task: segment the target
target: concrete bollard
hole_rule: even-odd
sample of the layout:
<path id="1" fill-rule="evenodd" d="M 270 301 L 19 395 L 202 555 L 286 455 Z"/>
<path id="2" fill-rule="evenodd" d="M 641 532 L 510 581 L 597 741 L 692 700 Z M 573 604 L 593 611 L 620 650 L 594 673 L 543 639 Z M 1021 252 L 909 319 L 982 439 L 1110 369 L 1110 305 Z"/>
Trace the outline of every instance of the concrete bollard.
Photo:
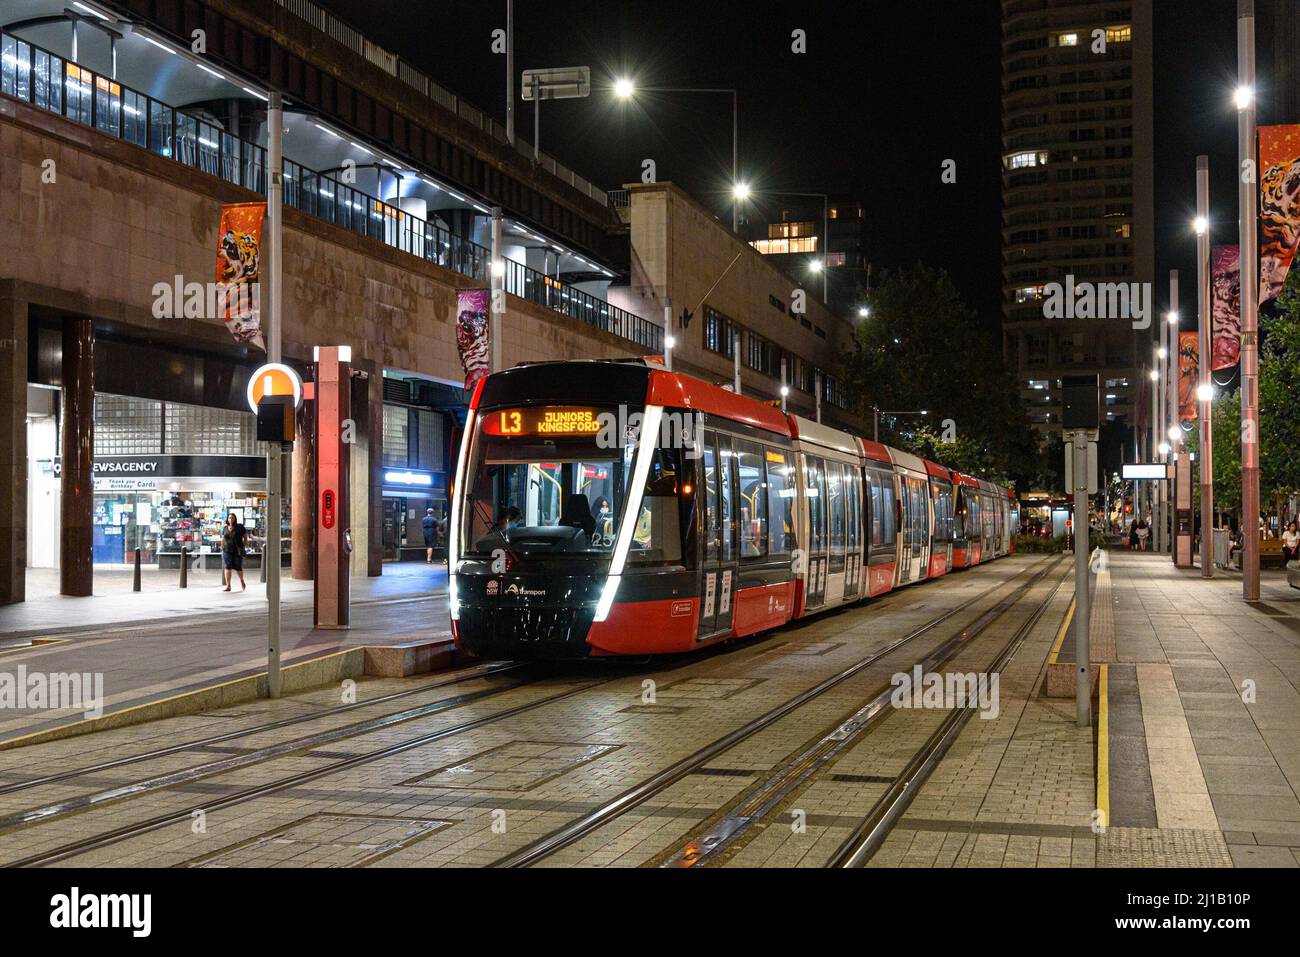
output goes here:
<path id="1" fill-rule="evenodd" d="M 138 547 L 134 549 L 134 563 L 133 586 L 133 592 L 141 592 L 141 548 Z"/>
<path id="2" fill-rule="evenodd" d="M 188 588 L 188 547 L 182 547 L 181 552 L 181 563 L 179 588 Z"/>

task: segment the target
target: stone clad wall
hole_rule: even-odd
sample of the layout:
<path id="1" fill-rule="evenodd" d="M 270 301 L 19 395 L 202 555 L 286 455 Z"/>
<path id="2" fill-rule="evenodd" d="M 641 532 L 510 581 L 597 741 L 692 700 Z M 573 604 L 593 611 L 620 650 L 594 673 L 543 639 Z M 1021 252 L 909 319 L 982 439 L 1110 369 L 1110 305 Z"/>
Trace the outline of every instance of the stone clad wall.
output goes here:
<path id="1" fill-rule="evenodd" d="M 219 320 L 156 319 L 152 314 L 155 282 L 214 280 L 217 232 L 222 202 L 256 201 L 256 195 L 80 125 L 6 99 L 0 105 L 0 233 L 0 279 L 12 279 L 32 288 L 46 306 L 76 310 L 97 319 L 116 319 L 179 340 L 229 341 Z M 351 344 L 355 356 L 386 367 L 453 382 L 463 379 L 454 338 L 455 289 L 477 285 L 458 274 L 289 208 L 284 211 L 284 354 L 309 360 L 313 344 Z M 507 297 L 504 361 L 627 356 L 640 350 L 632 343 L 515 297 Z M 41 182 L 42 162 L 53 159 L 56 182 Z"/>
<path id="2" fill-rule="evenodd" d="M 800 356 L 832 374 L 838 374 L 841 357 L 853 348 L 852 324 L 830 312 L 821 301 L 821 279 L 811 276 L 801 280 L 785 274 L 716 219 L 715 215 L 672 183 L 630 184 L 630 225 L 632 244 L 632 284 L 620 305 L 647 315 L 661 316 L 664 296 L 670 296 L 674 320 L 686 307 L 695 313 L 688 330 L 676 329 L 675 365 L 716 380 L 731 381 L 733 367 L 731 359 L 705 349 L 702 301 L 785 350 Z M 779 395 L 780 381 L 745 367 L 742 354 L 742 389 L 769 400 Z M 806 293 L 806 318 L 826 333 L 825 339 L 806 329 L 789 310 L 794 289 L 803 288 Z M 790 407 L 805 410 L 812 408 L 813 396 L 792 390 Z M 770 296 L 785 304 L 784 312 L 772 305 Z"/>

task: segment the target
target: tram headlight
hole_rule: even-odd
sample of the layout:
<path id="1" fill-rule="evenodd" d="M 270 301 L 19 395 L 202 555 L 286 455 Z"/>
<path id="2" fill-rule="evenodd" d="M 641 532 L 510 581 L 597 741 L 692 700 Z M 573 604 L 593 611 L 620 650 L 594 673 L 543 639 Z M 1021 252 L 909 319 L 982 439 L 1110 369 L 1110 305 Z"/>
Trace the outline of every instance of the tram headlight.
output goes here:
<path id="1" fill-rule="evenodd" d="M 449 580 L 448 590 L 450 613 L 451 620 L 459 620 L 459 603 L 456 579 L 456 575 L 450 575 Z"/>
<path id="2" fill-rule="evenodd" d="M 595 623 L 605 621 L 610 611 L 620 583 L 621 576 L 611 575 L 606 581 L 596 607 L 594 618 Z"/>

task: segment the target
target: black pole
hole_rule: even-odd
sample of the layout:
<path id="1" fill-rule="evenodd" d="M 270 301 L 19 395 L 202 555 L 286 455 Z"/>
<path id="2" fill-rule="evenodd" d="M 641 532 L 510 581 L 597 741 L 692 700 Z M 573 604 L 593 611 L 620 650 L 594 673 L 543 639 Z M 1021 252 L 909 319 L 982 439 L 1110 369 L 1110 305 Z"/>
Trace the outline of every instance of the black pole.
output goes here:
<path id="1" fill-rule="evenodd" d="M 134 564 L 133 591 L 137 592 L 141 592 L 141 549 L 137 546 L 134 550 Z"/>
<path id="2" fill-rule="evenodd" d="M 179 588 L 187 588 L 188 584 L 187 580 L 188 576 L 188 547 L 182 547 L 181 552 L 181 560 L 180 579 Z"/>

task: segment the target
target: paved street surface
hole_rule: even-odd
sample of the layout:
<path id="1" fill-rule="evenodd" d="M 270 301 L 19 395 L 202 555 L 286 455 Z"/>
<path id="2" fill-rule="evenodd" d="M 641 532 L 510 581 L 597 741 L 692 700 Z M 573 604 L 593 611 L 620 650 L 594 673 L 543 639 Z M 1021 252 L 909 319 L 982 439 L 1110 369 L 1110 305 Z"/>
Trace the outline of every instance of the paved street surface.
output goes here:
<path id="1" fill-rule="evenodd" d="M 1093 728 L 1076 727 L 1073 700 L 1045 697 L 1048 662 L 1063 646 L 1073 596 L 1072 564 L 1049 556 L 1016 556 L 722 649 L 648 663 L 482 664 L 439 675 L 360 681 L 357 703 L 344 702 L 337 687 L 0 752 L 0 864 L 200 866 L 826 866 L 856 844 L 866 819 L 886 821 L 867 858 L 871 866 L 971 867 L 1296 866 L 1300 852 L 1300 615 L 1300 594 L 1269 583 L 1266 603 L 1246 610 L 1234 578 L 1206 582 L 1156 556 L 1114 553 L 1095 583 L 1094 643 L 1104 657 Z M 979 673 L 1007 654 L 992 707 L 961 714 L 949 707 L 889 707 L 890 679 L 919 663 L 939 674 Z M 948 726 L 955 730 L 947 748 L 901 804 L 893 800 L 907 769 Z M 378 630 L 395 606 L 373 605 Z M 403 617 L 428 610 L 419 603 L 401 607 Z"/>
<path id="2" fill-rule="evenodd" d="M 103 673 L 106 710 L 119 710 L 266 671 L 266 586 L 249 580 L 247 591 L 223 592 L 219 572 L 192 576 L 188 588 L 130 591 L 130 574 L 122 574 L 97 579 L 97 594 L 87 598 L 36 597 L 23 604 L 0 607 L 0 673 L 16 674 L 20 664 L 32 673 Z M 288 665 L 358 645 L 388 644 L 449 636 L 445 566 L 408 563 L 385 565 L 383 577 L 353 580 L 352 627 L 344 632 L 312 628 L 312 583 L 284 580 L 282 603 L 282 664 Z M 0 741 L 82 719 L 82 711 L 9 708 L 0 710 Z M 33 645 L 33 639 L 58 638 L 55 643 Z"/>

